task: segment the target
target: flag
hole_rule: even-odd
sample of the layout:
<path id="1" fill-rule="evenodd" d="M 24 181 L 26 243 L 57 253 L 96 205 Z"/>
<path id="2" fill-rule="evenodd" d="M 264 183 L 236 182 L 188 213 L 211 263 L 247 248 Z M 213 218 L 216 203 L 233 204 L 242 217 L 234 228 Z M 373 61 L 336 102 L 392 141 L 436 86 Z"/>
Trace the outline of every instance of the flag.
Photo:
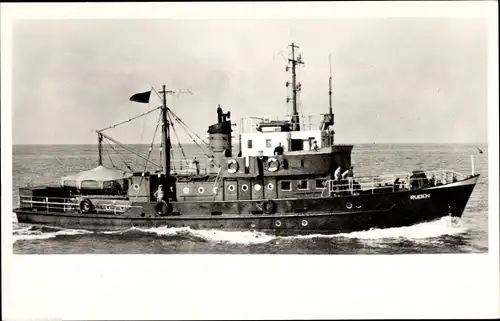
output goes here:
<path id="1" fill-rule="evenodd" d="M 137 93 L 130 97 L 130 101 L 132 101 L 142 103 L 149 103 L 150 95 L 151 95 L 151 91 L 146 91 L 148 92 Z"/>

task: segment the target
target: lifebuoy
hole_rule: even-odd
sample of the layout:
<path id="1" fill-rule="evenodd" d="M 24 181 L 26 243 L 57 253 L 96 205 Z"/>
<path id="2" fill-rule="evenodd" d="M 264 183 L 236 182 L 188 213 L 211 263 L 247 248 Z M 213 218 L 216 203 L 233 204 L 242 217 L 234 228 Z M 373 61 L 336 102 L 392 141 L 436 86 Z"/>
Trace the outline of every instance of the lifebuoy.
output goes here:
<path id="1" fill-rule="evenodd" d="M 268 169 L 270 172 L 274 172 L 278 170 L 279 168 L 279 161 L 275 158 L 273 157 L 268 160 Z"/>
<path id="2" fill-rule="evenodd" d="M 233 174 L 237 172 L 239 168 L 239 165 L 237 161 L 233 159 L 232 159 L 227 162 L 228 173 Z"/>
<path id="3" fill-rule="evenodd" d="M 271 200 L 263 202 L 262 207 L 263 212 L 266 214 L 273 214 L 275 211 L 276 207 L 275 203 Z"/>
<path id="4" fill-rule="evenodd" d="M 90 213 L 94 208 L 93 204 L 92 203 L 89 199 L 83 199 L 80 203 L 80 209 L 82 213 Z"/>
<path id="5" fill-rule="evenodd" d="M 163 199 L 162 201 L 158 202 L 155 207 L 155 210 L 158 215 L 163 216 L 169 214 L 171 211 L 171 204 L 167 204 Z"/>

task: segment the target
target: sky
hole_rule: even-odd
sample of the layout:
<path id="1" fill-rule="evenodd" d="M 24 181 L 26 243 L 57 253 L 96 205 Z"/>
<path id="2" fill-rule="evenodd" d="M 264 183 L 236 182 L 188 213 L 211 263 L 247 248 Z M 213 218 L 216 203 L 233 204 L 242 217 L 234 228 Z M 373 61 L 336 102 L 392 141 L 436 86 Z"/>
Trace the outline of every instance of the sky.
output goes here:
<path id="1" fill-rule="evenodd" d="M 292 76 L 285 71 L 289 43 L 296 42 L 306 65 L 298 69 L 298 78 L 302 85 L 300 104 L 304 114 L 328 113 L 329 55 L 331 60 L 333 92 L 332 97 L 336 123 L 336 143 L 400 143 L 487 142 L 487 76 L 488 26 L 486 20 L 478 18 L 398 18 L 332 19 L 102 19 L 17 20 L 12 26 L 12 144 L 92 144 L 97 142 L 96 130 L 129 119 L 161 104 L 154 94 L 149 105 L 129 102 L 130 95 L 155 87 L 158 91 L 164 83 L 170 89 L 189 89 L 192 93 L 168 97 L 169 107 L 194 131 L 205 138 L 208 126 L 217 121 L 216 108 L 219 103 L 224 110 L 230 110 L 233 121 L 237 124 L 242 116 L 282 116 L 288 113 L 286 81 Z M 150 143 L 158 119 L 157 112 L 107 132 L 122 143 Z M 181 142 L 192 142 L 179 125 L 175 124 Z"/>

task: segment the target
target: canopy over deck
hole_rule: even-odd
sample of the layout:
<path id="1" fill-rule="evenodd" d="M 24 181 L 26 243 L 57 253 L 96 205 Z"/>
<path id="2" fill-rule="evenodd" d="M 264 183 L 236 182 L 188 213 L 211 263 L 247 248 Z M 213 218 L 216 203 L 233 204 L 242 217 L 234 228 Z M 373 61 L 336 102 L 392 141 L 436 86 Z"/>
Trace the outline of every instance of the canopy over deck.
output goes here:
<path id="1" fill-rule="evenodd" d="M 127 173 L 125 171 L 107 168 L 101 165 L 95 168 L 70 175 L 61 178 L 61 184 L 62 186 L 92 189 L 102 189 L 107 187 L 111 187 L 115 182 L 131 177 L 133 173 Z"/>

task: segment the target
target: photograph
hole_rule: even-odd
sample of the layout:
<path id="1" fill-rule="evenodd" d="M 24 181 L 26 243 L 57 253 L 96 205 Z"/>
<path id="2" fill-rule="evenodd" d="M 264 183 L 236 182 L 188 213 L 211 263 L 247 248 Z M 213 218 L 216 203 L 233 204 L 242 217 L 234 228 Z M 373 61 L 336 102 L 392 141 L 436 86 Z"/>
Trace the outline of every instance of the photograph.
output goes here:
<path id="1" fill-rule="evenodd" d="M 440 1 L 301 2 L 105 3 L 2 4 L 1 10 L 2 250 L 3 308 L 8 319 L 204 319 L 469 318 L 498 316 L 499 289 L 498 242 L 498 6 L 494 1 Z"/>
<path id="2" fill-rule="evenodd" d="M 13 103 L 12 108 L 14 253 L 238 253 L 333 254 L 356 253 L 482 253 L 488 251 L 487 20 L 458 18 L 392 18 L 384 19 L 235 20 L 231 19 L 169 20 L 20 20 L 13 24 Z M 314 37 L 319 31 L 328 37 Z"/>

